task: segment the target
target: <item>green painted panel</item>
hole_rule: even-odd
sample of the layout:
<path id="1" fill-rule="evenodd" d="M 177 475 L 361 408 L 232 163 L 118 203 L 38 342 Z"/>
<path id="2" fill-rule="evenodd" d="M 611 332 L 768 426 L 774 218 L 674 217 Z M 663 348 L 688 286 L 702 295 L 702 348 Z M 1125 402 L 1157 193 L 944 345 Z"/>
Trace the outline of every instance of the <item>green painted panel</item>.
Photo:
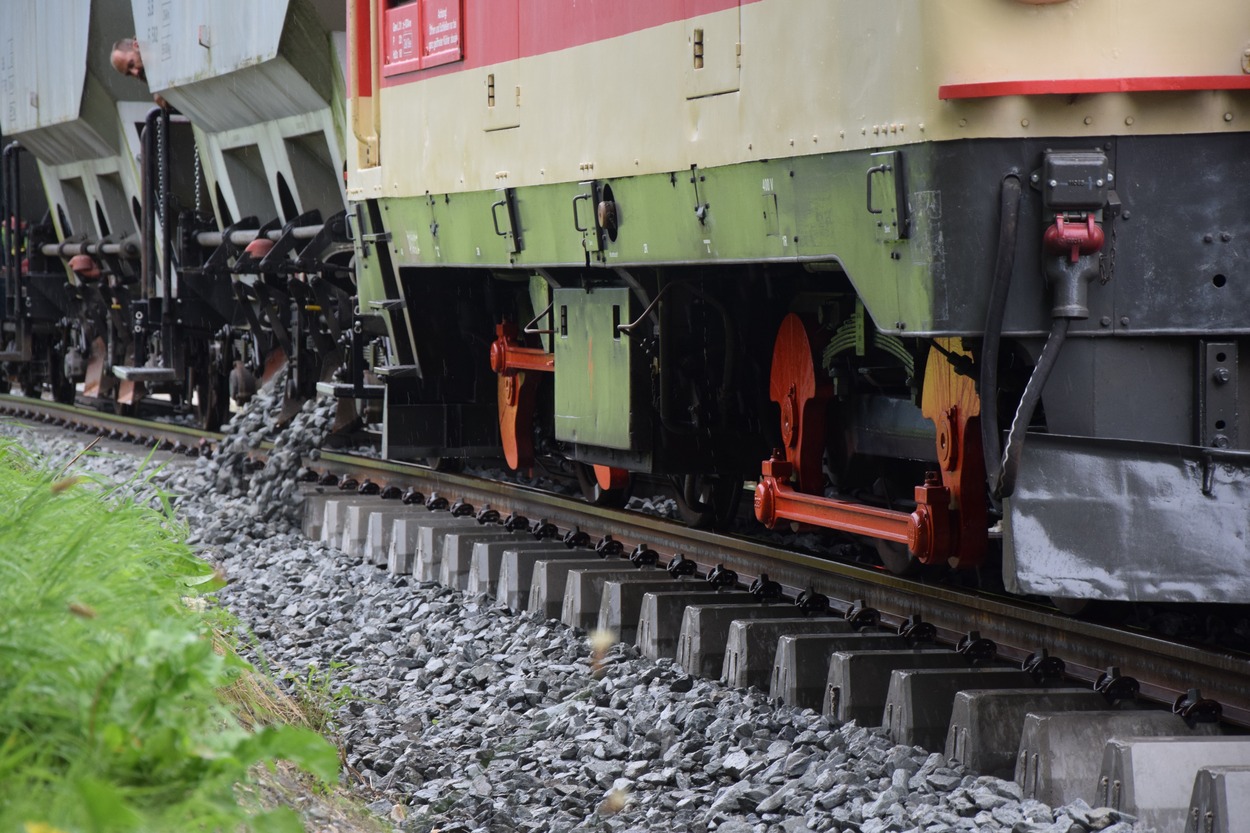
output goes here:
<path id="1" fill-rule="evenodd" d="M 608 180 L 618 209 L 617 240 L 606 241 L 602 251 L 588 253 L 579 225 L 593 213 L 584 203 L 575 210 L 573 201 L 586 192 L 584 184 L 564 183 L 515 189 L 516 211 L 522 238 L 522 250 L 510 255 L 506 238 L 496 234 L 492 206 L 501 198 L 496 191 L 383 200 L 382 205 L 397 265 L 510 267 L 654 265 L 776 261 L 837 261 L 850 277 L 879 329 L 891 332 L 924 333 L 947 318 L 943 303 L 934 299 L 933 283 L 942 273 L 941 195 L 930 186 L 933 151 L 930 145 L 918 145 L 900 152 L 895 176 L 908 204 L 909 226 L 906 239 L 880 240 L 877 215 L 869 212 L 867 192 L 869 170 L 882 162 L 866 151 L 746 163 L 730 166 Z"/>
<path id="2" fill-rule="evenodd" d="M 360 258 L 358 243 L 355 265 L 358 284 L 357 285 L 359 301 L 362 310 L 366 311 L 370 309 L 369 302 L 386 300 L 386 295 L 383 285 L 377 257 Z"/>
<path id="3" fill-rule="evenodd" d="M 628 337 L 619 334 L 615 326 L 630 321 L 630 291 L 620 288 L 590 290 L 558 289 L 553 292 L 556 329 L 554 340 L 555 366 L 555 434 L 559 440 L 616 449 L 632 448 L 633 417 L 630 405 L 632 351 Z"/>

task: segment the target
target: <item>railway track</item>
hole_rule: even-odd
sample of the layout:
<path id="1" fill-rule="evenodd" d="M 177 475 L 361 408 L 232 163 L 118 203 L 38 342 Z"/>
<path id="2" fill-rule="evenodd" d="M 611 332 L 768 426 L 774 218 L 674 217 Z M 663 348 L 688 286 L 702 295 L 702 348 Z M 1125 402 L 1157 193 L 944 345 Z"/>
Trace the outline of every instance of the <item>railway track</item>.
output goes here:
<path id="1" fill-rule="evenodd" d="M 427 495 L 433 493 L 533 519 L 547 518 L 565 530 L 576 526 L 596 538 L 609 534 L 629 549 L 643 543 L 667 558 L 678 551 L 701 566 L 702 573 L 719 564 L 735 571 L 747 585 L 763 574 L 779 584 L 790 599 L 811 588 L 829 597 L 832 607 L 845 609 L 858 602 L 880 611 L 882 624 L 895 628 L 916 614 L 935 627 L 937 640 L 954 645 L 971 630 L 997 643 L 999 658 L 1019 662 L 1042 649 L 1064 660 L 1069 677 L 1092 685 L 1111 665 L 1139 680 L 1143 697 L 1170 704 L 1195 687 L 1222 704 L 1224 720 L 1250 728 L 1250 656 L 1168 641 L 1162 638 L 1065 617 L 1039 605 L 913 582 L 878 570 L 836 562 L 747 539 L 687 528 L 680 523 L 631 512 L 589 505 L 581 501 L 520 486 L 457 473 L 435 471 L 425 467 L 322 450 L 316 468 L 343 480 L 416 488 Z M 180 446 L 194 454 L 217 445 L 224 435 L 184 426 L 105 414 L 52 402 L 0 395 L 0 414 L 61 425 L 70 430 L 111 434 L 114 439 L 159 443 L 171 450 Z M 261 443 L 255 453 L 261 459 L 273 443 Z"/>
<path id="2" fill-rule="evenodd" d="M 578 528 L 595 540 L 610 536 L 629 551 L 641 546 L 657 551 L 662 565 L 678 553 L 697 564 L 701 576 L 718 567 L 734 571 L 739 584 L 749 586 L 766 576 L 779 584 L 785 599 L 771 603 L 769 611 L 778 613 L 804 591 L 825 595 L 833 617 L 871 610 L 879 622 L 868 630 L 897 633 L 918 618 L 932 627 L 932 639 L 937 645 L 987 651 L 978 665 L 1005 668 L 1042 656 L 1061 659 L 1063 683 L 1090 688 L 1101 681 L 1118 685 L 1111 668 L 1140 685 L 1139 699 L 1207 718 L 1216 716 L 1208 699 L 1218 702 L 1223 723 L 1229 727 L 1250 728 L 1250 656 L 1173 641 L 1155 635 L 1068 618 L 1036 604 L 907 580 L 875 569 L 832 561 L 742 537 L 693 530 L 669 520 L 606 508 L 520 486 L 460 474 L 323 450 L 314 464 L 323 485 L 303 485 L 312 516 L 309 528 L 320 526 L 326 502 L 338 502 L 377 509 L 423 521 L 441 517 L 417 505 L 396 511 L 398 503 L 368 496 L 337 484 L 371 482 L 381 491 L 388 485 L 438 495 L 480 508 L 488 505 L 504 516 L 512 514 L 553 522 L 562 531 Z M 212 454 L 224 437 L 181 426 L 108 415 L 50 402 L 2 396 L 0 414 L 82 432 L 197 454 Z M 262 442 L 253 452 L 260 459 L 273 445 Z M 338 541 L 342 528 L 320 533 Z M 993 650 L 976 640 L 991 640 Z"/>

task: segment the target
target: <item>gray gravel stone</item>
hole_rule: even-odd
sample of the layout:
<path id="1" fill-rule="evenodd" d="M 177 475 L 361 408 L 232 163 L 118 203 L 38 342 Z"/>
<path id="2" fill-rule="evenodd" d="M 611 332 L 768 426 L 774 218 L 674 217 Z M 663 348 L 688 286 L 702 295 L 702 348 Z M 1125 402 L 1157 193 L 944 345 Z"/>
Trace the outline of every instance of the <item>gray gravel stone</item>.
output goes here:
<path id="1" fill-rule="evenodd" d="M 761 694 L 687 676 L 670 660 L 644 661 L 633 647 L 617 644 L 594 664 L 586 638 L 573 630 L 495 608 L 490 600 L 388 574 L 328 545 L 302 538 L 292 477 L 316 452 L 333 418 L 333 402 L 309 402 L 284 431 L 276 428 L 278 397 L 264 391 L 232 421 L 220 451 L 210 460 L 177 460 L 147 480 L 133 477 L 139 461 L 123 454 L 80 459 L 114 481 L 129 481 L 140 500 L 159 502 L 158 489 L 172 497 L 194 548 L 223 571 L 230 583 L 218 596 L 239 618 L 244 639 L 256 641 L 258 657 L 293 689 L 299 681 L 324 680 L 350 782 L 366 790 L 374 812 L 387 817 L 396 803 L 407 807 L 406 831 L 721 831 L 725 833 L 823 833 L 829 831 L 971 830 L 1064 833 L 1100 828 L 1121 833 L 1132 820 L 1081 805 L 1055 810 L 1028 800 L 1009 782 L 973 777 L 937 753 L 891 744 L 880 730 L 835 723 L 810 711 L 771 707 Z M 81 448 L 81 438 L 48 439 L 46 431 L 30 431 L 23 438 L 53 460 L 69 461 Z M 265 438 L 276 446 L 265 469 L 251 471 L 246 457 Z"/>

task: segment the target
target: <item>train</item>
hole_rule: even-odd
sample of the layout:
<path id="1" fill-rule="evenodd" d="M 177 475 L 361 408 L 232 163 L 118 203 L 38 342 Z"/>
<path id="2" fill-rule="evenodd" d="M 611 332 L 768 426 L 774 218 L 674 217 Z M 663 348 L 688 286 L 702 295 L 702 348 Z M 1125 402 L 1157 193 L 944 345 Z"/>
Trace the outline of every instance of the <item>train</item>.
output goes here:
<path id="1" fill-rule="evenodd" d="M 5 4 L 0 124 L 5 144 L 4 375 L 28 393 L 136 409 L 157 398 L 215 428 L 260 384 L 279 378 L 292 411 L 313 395 L 335 397 L 342 425 L 374 428 L 384 457 L 436 464 L 497 457 L 517 471 L 564 470 L 593 503 L 623 504 L 636 482 L 667 481 L 688 524 L 726 526 L 748 495 L 763 527 L 848 533 L 871 543 L 884 570 L 994 572 L 1008 592 L 1048 598 L 1074 612 L 1090 601 L 1245 603 L 1250 518 L 1250 387 L 1239 386 L 1240 347 L 1250 332 L 1250 208 L 1235 185 L 1250 180 L 1250 22 L 1237 0 L 1205 0 L 1200 14 L 1157 0 L 1126 5 L 1070 0 L 634 0 L 274 0 L 270 2 L 32 1 Z M 142 54 L 146 86 L 108 66 L 115 43 L 133 35 Z"/>

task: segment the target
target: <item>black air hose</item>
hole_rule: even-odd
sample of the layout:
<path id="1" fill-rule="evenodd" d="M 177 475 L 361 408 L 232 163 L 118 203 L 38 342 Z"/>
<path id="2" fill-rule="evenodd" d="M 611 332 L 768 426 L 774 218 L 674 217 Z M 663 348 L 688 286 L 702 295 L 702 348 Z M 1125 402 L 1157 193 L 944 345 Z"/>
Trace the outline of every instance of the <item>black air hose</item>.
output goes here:
<path id="1" fill-rule="evenodd" d="M 994 275 L 990 293 L 980 359 L 979 386 L 981 401 L 981 430 L 988 485 L 992 494 L 1001 474 L 1000 446 L 997 409 L 998 359 L 1007 298 L 1015 263 L 1018 226 L 1022 188 L 1019 177 L 1010 173 L 1002 179 L 1000 194 L 1000 224 Z"/>
<path id="2" fill-rule="evenodd" d="M 1064 317 L 1053 318 L 1051 330 L 1041 355 L 1029 379 L 1009 431 L 1007 443 L 1002 456 L 1001 470 L 996 487 L 991 490 L 996 497 L 1005 498 L 1013 494 L 1024 446 L 1024 438 L 1048 377 L 1054 366 L 1066 337 L 1071 319 Z"/>

